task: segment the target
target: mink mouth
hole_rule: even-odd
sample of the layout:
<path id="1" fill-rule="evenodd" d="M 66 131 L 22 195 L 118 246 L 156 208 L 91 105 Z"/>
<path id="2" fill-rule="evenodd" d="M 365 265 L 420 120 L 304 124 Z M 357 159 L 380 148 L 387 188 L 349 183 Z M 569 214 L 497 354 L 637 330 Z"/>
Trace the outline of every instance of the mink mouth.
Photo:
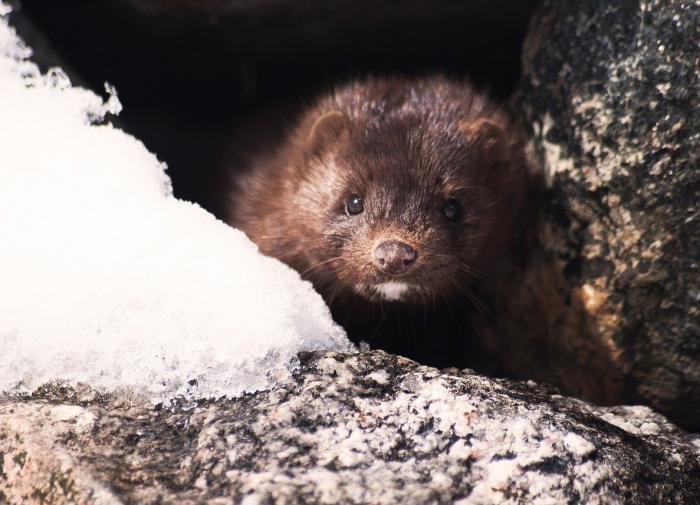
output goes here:
<path id="1" fill-rule="evenodd" d="M 372 283 L 358 284 L 354 286 L 355 290 L 358 294 L 371 301 L 384 302 L 421 303 L 425 294 L 429 292 L 422 284 L 400 280 L 394 279 L 390 280 L 380 280 Z"/>
<path id="2" fill-rule="evenodd" d="M 370 285 L 370 289 L 374 290 L 379 295 L 384 299 L 388 301 L 400 301 L 407 295 L 410 290 L 416 290 L 417 285 L 412 285 L 405 282 L 394 280 L 391 281 Z"/>
<path id="3" fill-rule="evenodd" d="M 447 270 L 453 273 L 446 277 L 452 277 L 455 272 L 447 265 L 433 265 L 424 261 L 418 261 L 416 265 L 404 272 L 396 273 L 383 272 L 370 258 L 358 261 L 357 255 L 347 255 L 341 254 L 328 264 L 327 275 L 322 275 L 322 284 L 333 290 L 332 286 L 343 287 L 370 302 L 395 302 L 420 305 L 433 300 L 451 292 L 450 282 L 445 278 Z"/>

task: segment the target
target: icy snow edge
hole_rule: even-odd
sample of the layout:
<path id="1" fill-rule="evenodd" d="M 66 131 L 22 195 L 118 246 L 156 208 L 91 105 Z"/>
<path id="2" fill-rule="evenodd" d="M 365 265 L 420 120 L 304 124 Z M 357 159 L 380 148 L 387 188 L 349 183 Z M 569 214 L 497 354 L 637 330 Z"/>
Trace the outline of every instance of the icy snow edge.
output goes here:
<path id="1" fill-rule="evenodd" d="M 299 351 L 353 349 L 342 329 L 334 323 L 321 297 L 298 274 L 278 261 L 261 255 L 249 240 L 196 205 L 173 198 L 165 166 L 136 139 L 109 125 L 93 124 L 122 109 L 113 91 L 106 102 L 90 91 L 73 86 L 60 68 L 43 75 L 30 59 L 31 53 L 8 24 L 9 7 L 0 0 L 0 269 L 0 393 L 26 393 L 49 381 L 84 382 L 105 392 L 128 386 L 158 402 L 186 393 L 195 397 L 231 396 L 268 387 L 291 374 Z"/>

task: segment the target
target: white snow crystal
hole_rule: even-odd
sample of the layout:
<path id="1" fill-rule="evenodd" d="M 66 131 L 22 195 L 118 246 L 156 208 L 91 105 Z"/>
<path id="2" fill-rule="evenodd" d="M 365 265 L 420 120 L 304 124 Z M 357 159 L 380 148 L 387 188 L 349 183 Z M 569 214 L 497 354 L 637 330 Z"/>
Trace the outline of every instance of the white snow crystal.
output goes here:
<path id="1" fill-rule="evenodd" d="M 334 323 L 320 296 L 298 274 L 274 259 L 263 257 L 243 234 L 220 222 L 197 205 L 173 198 L 164 165 L 137 140 L 108 124 L 93 124 L 121 109 L 112 88 L 107 103 L 90 91 L 71 86 L 68 77 L 58 68 L 43 75 L 29 59 L 31 53 L 7 23 L 8 7 L 0 1 L 0 393 L 27 392 L 52 379 L 87 383 L 104 391 L 128 385 L 158 401 L 191 389 L 191 380 L 197 397 L 231 395 L 267 387 L 292 371 L 298 351 L 322 349 L 351 350 L 343 330 Z"/>

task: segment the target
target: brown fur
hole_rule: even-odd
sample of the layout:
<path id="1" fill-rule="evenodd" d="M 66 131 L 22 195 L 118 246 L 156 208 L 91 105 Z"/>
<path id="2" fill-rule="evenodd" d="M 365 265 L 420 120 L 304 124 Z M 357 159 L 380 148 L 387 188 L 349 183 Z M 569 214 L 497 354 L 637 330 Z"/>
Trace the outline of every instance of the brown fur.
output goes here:
<path id="1" fill-rule="evenodd" d="M 302 114 L 277 148 L 254 158 L 247 168 L 234 174 L 228 209 L 228 223 L 243 230 L 264 252 L 294 267 L 322 293 L 341 320 L 371 319 L 382 299 L 372 286 L 397 279 L 412 286 L 395 306 L 419 305 L 429 319 L 428 308 L 461 299 L 479 307 L 485 286 L 496 284 L 512 258 L 512 247 L 521 223 L 528 189 L 528 172 L 521 135 L 504 110 L 468 84 L 437 77 L 424 79 L 376 79 L 354 82 L 322 97 Z M 399 240 L 416 249 L 415 265 L 399 279 L 390 278 L 376 269 L 370 259 L 375 246 L 383 240 Z M 347 215 L 344 204 L 352 193 L 364 197 L 364 211 L 358 215 Z M 449 200 L 458 201 L 463 213 L 458 222 L 450 222 L 441 211 Z M 354 335 L 365 340 L 370 335 Z"/>

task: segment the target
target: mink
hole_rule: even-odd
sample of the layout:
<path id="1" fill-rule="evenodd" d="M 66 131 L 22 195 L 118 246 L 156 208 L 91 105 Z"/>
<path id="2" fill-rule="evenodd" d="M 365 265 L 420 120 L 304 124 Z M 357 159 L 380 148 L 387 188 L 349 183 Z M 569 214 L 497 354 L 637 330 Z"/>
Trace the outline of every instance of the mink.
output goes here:
<path id="1" fill-rule="evenodd" d="M 514 263 L 527 203 L 529 170 L 521 131 L 502 106 L 470 84 L 438 76 L 423 78 L 374 78 L 354 81 L 325 94 L 301 111 L 279 141 L 251 158 L 244 166 L 232 171 L 226 211 L 227 223 L 244 231 L 263 253 L 277 258 L 298 271 L 322 294 L 337 321 L 346 328 L 351 339 L 439 366 L 471 366 L 477 351 L 468 321 L 473 311 L 489 312 L 489 300 L 497 293 L 499 282 Z"/>

